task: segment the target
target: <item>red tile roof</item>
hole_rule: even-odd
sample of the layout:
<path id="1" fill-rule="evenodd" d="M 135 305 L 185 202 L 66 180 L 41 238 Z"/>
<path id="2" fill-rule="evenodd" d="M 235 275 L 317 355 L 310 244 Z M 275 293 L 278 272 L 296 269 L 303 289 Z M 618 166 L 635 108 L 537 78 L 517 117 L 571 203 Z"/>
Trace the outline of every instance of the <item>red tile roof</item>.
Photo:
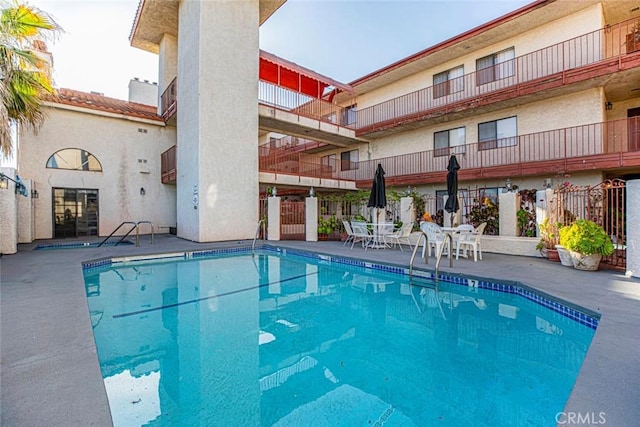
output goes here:
<path id="1" fill-rule="evenodd" d="M 83 92 L 71 89 L 61 88 L 56 91 L 56 94 L 48 99 L 51 102 L 117 114 L 133 117 L 164 122 L 161 116 L 157 115 L 157 107 L 108 97 L 99 94 Z"/>

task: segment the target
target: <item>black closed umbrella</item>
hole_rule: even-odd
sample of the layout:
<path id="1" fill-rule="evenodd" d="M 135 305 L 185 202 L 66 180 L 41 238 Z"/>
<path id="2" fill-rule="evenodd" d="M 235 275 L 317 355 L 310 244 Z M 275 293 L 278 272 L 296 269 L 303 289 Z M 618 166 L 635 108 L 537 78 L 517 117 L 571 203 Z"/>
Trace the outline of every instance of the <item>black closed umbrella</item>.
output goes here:
<path id="1" fill-rule="evenodd" d="M 385 173 L 380 163 L 378 164 L 373 180 L 370 196 L 367 207 L 372 208 L 377 208 L 374 216 L 374 242 L 376 245 L 380 245 L 379 239 L 377 221 L 378 215 L 377 209 L 380 208 L 385 208 L 387 203 L 386 198 Z"/>
<path id="2" fill-rule="evenodd" d="M 448 198 L 445 204 L 445 210 L 451 214 L 451 222 L 453 226 L 453 217 L 455 213 L 459 210 L 459 204 L 457 195 L 458 189 L 458 179 L 457 175 L 460 168 L 460 166 L 455 156 L 456 155 L 451 155 L 447 169 L 448 170 L 447 177 L 447 192 Z"/>
<path id="3" fill-rule="evenodd" d="M 385 208 L 387 203 L 386 200 L 386 194 L 385 179 L 384 177 L 385 173 L 381 165 L 382 164 L 378 164 L 373 180 L 370 196 L 367 207 L 380 208 Z"/>

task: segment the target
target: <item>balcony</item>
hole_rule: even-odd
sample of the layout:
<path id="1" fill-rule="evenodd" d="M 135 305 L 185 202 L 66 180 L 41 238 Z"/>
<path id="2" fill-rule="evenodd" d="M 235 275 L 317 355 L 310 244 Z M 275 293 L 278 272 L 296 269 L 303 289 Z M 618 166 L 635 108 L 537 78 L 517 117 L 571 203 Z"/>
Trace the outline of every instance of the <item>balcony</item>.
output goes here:
<path id="1" fill-rule="evenodd" d="M 579 83 L 587 83 L 592 87 L 598 83 L 594 79 L 606 77 L 612 73 L 629 70 L 640 66 L 640 38 L 634 30 L 635 19 L 610 26 L 469 74 L 374 105 L 357 110 L 355 123 L 349 125 L 356 130 L 356 135 L 379 136 L 410 127 L 418 127 L 422 121 L 433 120 L 452 112 L 460 112 L 494 104 L 493 109 L 503 108 L 504 104 L 494 105 L 500 102 L 517 99 L 522 102 L 523 97 L 539 98 L 550 95 L 543 92 Z"/>
<path id="2" fill-rule="evenodd" d="M 176 180 L 176 156 L 177 146 L 175 145 L 170 148 L 161 154 L 161 182 L 164 184 L 175 184 Z"/>
<path id="3" fill-rule="evenodd" d="M 360 162 L 351 162 L 328 158 L 297 151 L 287 146 L 272 147 L 266 144 L 259 147 L 259 171 L 276 174 L 357 182 L 359 188 L 369 187 L 378 162 L 384 167 L 387 186 L 395 186 L 445 182 L 446 169 L 450 155 L 455 153 L 462 168 L 459 173 L 460 181 L 469 180 L 571 173 L 594 170 L 620 170 L 640 166 L 640 116 L 626 119 L 565 128 L 517 136 L 512 138 L 478 142 L 449 148 L 443 148 Z M 176 145 L 162 154 L 162 183 L 176 183 Z M 303 140 L 302 145 L 314 143 L 313 141 Z"/>
<path id="4" fill-rule="evenodd" d="M 379 162 L 383 166 L 387 185 L 408 185 L 446 182 L 446 169 L 450 155 L 455 153 L 461 166 L 459 177 L 460 181 L 469 180 L 529 176 L 597 170 L 620 170 L 640 166 L 640 116 L 627 119 L 591 124 L 517 136 L 512 138 L 478 142 L 454 147 L 420 152 L 360 162 L 355 170 L 342 173 L 343 179 L 355 179 L 358 187 L 368 187 Z"/>
<path id="5" fill-rule="evenodd" d="M 165 122 L 169 122 L 175 115 L 177 111 L 177 78 L 174 78 L 165 90 L 161 96 L 161 115 Z"/>

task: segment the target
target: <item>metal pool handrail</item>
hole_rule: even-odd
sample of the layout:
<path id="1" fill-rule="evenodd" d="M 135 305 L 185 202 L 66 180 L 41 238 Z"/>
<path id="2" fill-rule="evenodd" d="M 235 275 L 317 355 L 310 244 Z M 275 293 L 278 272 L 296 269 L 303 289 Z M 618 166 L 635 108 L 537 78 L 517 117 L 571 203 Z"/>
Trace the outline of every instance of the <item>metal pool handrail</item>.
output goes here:
<path id="1" fill-rule="evenodd" d="M 263 219 L 259 219 L 258 222 L 258 226 L 253 240 L 252 247 L 252 256 L 255 256 L 255 247 L 256 241 L 258 237 L 260 230 L 261 226 L 264 222 L 264 220 Z"/>
<path id="2" fill-rule="evenodd" d="M 135 229 L 137 229 L 137 223 L 133 222 L 132 222 L 127 221 L 123 222 L 113 230 L 111 234 L 110 234 L 97 246 L 100 247 L 120 229 L 123 225 L 128 224 L 133 225 L 133 227 L 123 236 L 121 238 L 118 242 L 115 243 L 116 246 L 120 243 Z"/>
<path id="3" fill-rule="evenodd" d="M 136 247 L 139 247 L 139 232 L 140 224 L 149 224 L 151 227 L 151 244 L 154 244 L 154 227 L 152 222 L 148 221 L 138 221 L 136 225 Z"/>
<path id="4" fill-rule="evenodd" d="M 410 281 L 412 277 L 413 268 L 413 264 L 417 251 L 420 242 L 423 236 L 424 236 L 425 240 L 425 247 L 429 248 L 428 247 L 428 237 L 426 233 L 422 230 L 420 230 L 420 234 L 416 243 L 414 247 L 409 266 L 409 271 Z M 424 257 L 425 260 L 425 264 L 428 264 L 428 254 Z"/>
<path id="5" fill-rule="evenodd" d="M 453 253 L 452 249 L 453 243 L 453 238 L 451 233 L 447 232 L 448 233 L 444 233 L 444 238 L 443 243 L 437 256 L 435 271 L 435 277 L 437 283 L 438 275 L 438 271 L 446 240 L 449 239 L 449 252 L 450 268 L 454 267 L 453 266 Z M 410 262 L 409 269 L 409 275 L 411 281 L 413 270 L 413 263 L 421 240 L 424 235 L 425 241 L 425 248 L 429 249 L 428 248 L 428 236 L 424 231 L 420 230 L 420 235 L 415 245 Z M 425 264 L 428 264 L 428 252 L 430 251 L 425 251 Z"/>

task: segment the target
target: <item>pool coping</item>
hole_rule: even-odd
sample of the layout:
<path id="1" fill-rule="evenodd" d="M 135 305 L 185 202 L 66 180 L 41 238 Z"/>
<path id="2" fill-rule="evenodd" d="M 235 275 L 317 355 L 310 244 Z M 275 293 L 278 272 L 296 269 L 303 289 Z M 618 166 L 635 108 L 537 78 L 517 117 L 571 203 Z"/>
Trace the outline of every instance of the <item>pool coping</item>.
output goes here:
<path id="1" fill-rule="evenodd" d="M 251 241 L 241 241 L 201 244 L 170 236 L 156 236 L 156 245 L 150 246 L 143 241 L 143 247 L 115 247 L 53 251 L 29 251 L 33 244 L 20 245 L 18 253 L 0 258 L 2 335 L 1 360 L 2 425 L 111 425 L 109 409 L 95 349 L 81 265 L 81 261 L 105 259 L 116 256 L 131 257 L 146 254 L 251 246 Z M 484 260 L 476 263 L 466 260 L 455 261 L 453 269 L 441 267 L 442 273 L 479 277 L 499 277 L 503 280 L 515 281 L 551 296 L 590 310 L 600 315 L 599 325 L 565 409 L 569 413 L 589 415 L 604 412 L 608 425 L 635 426 L 640 418 L 640 336 L 637 332 L 640 328 L 640 282 L 613 271 L 581 272 L 541 259 L 484 253 Z M 357 246 L 352 249 L 337 242 L 276 242 L 278 246 L 407 267 L 411 253 L 396 250 L 364 251 Z M 421 265 L 418 269 L 429 271 L 431 266 Z"/>

